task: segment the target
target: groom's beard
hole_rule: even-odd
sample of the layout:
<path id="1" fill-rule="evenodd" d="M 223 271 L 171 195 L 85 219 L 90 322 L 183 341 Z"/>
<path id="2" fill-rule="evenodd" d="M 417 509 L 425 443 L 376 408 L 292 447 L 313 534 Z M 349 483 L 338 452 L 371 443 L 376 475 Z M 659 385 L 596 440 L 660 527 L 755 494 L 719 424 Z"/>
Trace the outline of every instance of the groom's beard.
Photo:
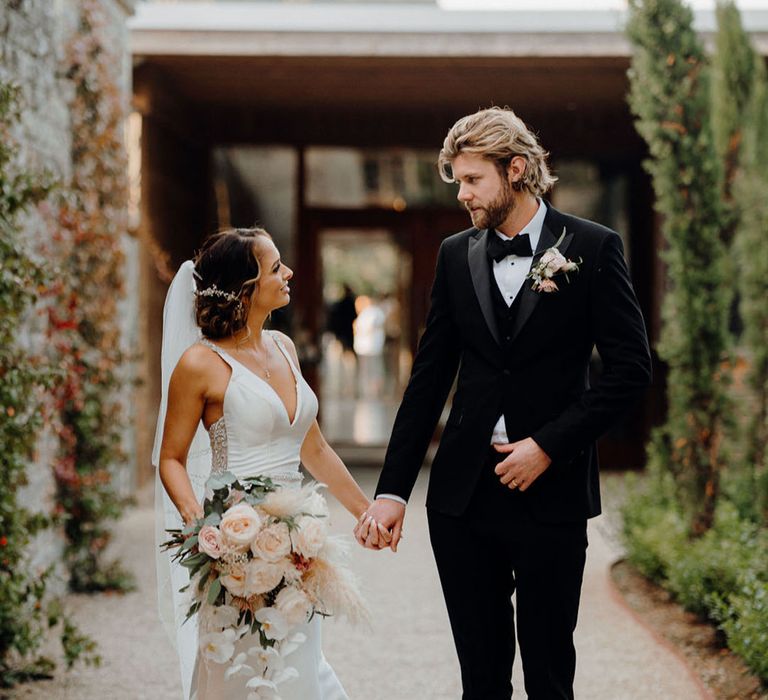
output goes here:
<path id="1" fill-rule="evenodd" d="M 503 224 L 513 211 L 516 205 L 514 195 L 514 191 L 510 183 L 505 178 L 498 196 L 488 204 L 472 211 L 468 203 L 466 206 L 470 213 L 473 225 L 479 229 L 493 229 L 497 228 Z"/>

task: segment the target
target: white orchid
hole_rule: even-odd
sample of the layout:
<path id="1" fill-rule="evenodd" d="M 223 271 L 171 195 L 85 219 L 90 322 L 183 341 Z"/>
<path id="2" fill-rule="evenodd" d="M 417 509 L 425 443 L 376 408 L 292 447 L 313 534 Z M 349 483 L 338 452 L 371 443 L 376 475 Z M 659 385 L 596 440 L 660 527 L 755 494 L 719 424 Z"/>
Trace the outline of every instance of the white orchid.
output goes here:
<path id="1" fill-rule="evenodd" d="M 225 680 L 228 680 L 234 676 L 240 674 L 254 675 L 255 671 L 252 667 L 245 663 L 247 659 L 247 654 L 241 651 L 233 660 L 231 665 L 225 672 Z"/>
<path id="2" fill-rule="evenodd" d="M 240 611 L 235 607 L 228 605 L 223 605 L 219 606 L 206 606 L 204 624 L 205 629 L 212 629 L 221 630 L 229 628 L 234 628 L 240 616 Z"/>
<path id="3" fill-rule="evenodd" d="M 263 608 L 255 613 L 255 618 L 261 625 L 261 629 L 266 637 L 271 640 L 279 641 L 285 638 L 290 630 L 290 626 L 284 615 L 278 610 L 274 608 Z"/>
<path id="4" fill-rule="evenodd" d="M 236 630 L 231 629 L 227 629 L 221 632 L 213 632 L 203 635 L 200 639 L 200 648 L 204 657 L 217 663 L 224 663 L 230 660 L 234 653 L 234 646 L 237 636 Z"/>
<path id="5" fill-rule="evenodd" d="M 271 670 L 281 670 L 284 666 L 284 662 L 281 656 L 274 647 L 269 647 L 253 646 L 248 649 L 247 654 L 253 658 L 253 663 L 263 669 L 269 668 Z"/>
<path id="6" fill-rule="evenodd" d="M 253 677 L 245 685 L 252 691 L 247 695 L 247 700 L 281 700 L 277 694 L 277 687 L 274 682 L 258 677 Z"/>
<path id="7" fill-rule="evenodd" d="M 296 668 L 290 667 L 285 667 L 280 671 L 274 674 L 273 678 L 273 682 L 277 685 L 284 683 L 299 677 L 299 674 Z"/>
<path id="8" fill-rule="evenodd" d="M 307 637 L 302 633 L 295 633 L 283 641 L 280 645 L 280 654 L 283 658 L 296 650 L 300 645 L 306 641 Z"/>

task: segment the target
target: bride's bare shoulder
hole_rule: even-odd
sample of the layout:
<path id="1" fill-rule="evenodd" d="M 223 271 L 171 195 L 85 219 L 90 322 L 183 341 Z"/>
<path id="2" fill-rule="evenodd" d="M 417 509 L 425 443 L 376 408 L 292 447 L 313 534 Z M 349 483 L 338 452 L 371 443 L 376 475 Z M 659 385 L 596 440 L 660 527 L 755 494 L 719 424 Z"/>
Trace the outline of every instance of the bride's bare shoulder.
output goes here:
<path id="1" fill-rule="evenodd" d="M 200 343 L 196 343 L 188 348 L 182 355 L 178 362 L 174 371 L 174 378 L 186 380 L 205 380 L 209 378 L 214 374 L 218 374 L 221 370 L 222 361 L 214 350 Z"/>

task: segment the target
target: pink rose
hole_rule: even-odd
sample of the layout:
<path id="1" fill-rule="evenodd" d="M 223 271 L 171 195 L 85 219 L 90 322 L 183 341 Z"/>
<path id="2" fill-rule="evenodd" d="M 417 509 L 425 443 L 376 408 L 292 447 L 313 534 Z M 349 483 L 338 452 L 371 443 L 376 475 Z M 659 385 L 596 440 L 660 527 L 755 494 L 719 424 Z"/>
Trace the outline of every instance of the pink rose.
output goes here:
<path id="1" fill-rule="evenodd" d="M 208 525 L 202 527 L 198 534 L 198 546 L 201 551 L 213 559 L 219 559 L 223 551 L 223 539 L 220 531 L 215 527 Z"/>

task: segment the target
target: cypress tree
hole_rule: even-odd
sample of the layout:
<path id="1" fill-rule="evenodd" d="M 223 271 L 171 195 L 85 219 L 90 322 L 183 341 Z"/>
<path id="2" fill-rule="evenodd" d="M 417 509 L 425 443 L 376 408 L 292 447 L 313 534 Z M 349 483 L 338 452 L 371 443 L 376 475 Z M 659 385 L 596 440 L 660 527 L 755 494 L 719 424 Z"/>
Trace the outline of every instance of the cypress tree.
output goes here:
<path id="1" fill-rule="evenodd" d="M 712 60 L 712 125 L 716 152 L 721 165 L 723 202 L 726 209 L 727 224 L 720 233 L 726 246 L 730 246 L 738 225 L 739 213 L 734 198 L 733 189 L 739 166 L 739 156 L 743 139 L 744 119 L 751 97 L 756 60 L 756 55 L 742 24 L 740 13 L 733 0 L 719 0 L 716 10 L 718 30 L 716 35 L 715 50 Z"/>
<path id="2" fill-rule="evenodd" d="M 768 524 L 768 196 L 768 80 L 764 63 L 761 58 L 755 62 L 752 97 L 746 116 L 743 143 L 740 156 L 740 170 L 735 187 L 735 196 L 740 214 L 740 222 L 734 243 L 736 266 L 736 278 L 740 295 L 740 311 L 744 324 L 743 342 L 750 356 L 748 379 L 755 403 L 747 428 L 742 433 L 741 445 L 747 472 L 751 473 L 756 509 L 764 523 Z"/>
<path id="3" fill-rule="evenodd" d="M 722 369 L 726 354 L 729 296 L 722 291 L 726 284 L 725 249 L 720 235 L 726 221 L 721 200 L 721 173 L 714 144 L 710 114 L 710 78 L 703 48 L 694 30 L 692 11 L 679 0 L 631 0 L 627 32 L 633 44 L 629 102 L 636 119 L 636 128 L 647 143 L 651 157 L 644 163 L 653 180 L 656 209 L 661 216 L 666 248 L 661 254 L 667 266 L 668 290 L 662 305 L 663 329 L 657 352 L 668 365 L 667 421 L 654 431 L 649 449 L 650 467 L 658 472 L 668 469 L 674 477 L 677 498 L 688 517 L 691 534 L 699 536 L 712 526 L 723 464 L 722 443 L 726 398 Z"/>

